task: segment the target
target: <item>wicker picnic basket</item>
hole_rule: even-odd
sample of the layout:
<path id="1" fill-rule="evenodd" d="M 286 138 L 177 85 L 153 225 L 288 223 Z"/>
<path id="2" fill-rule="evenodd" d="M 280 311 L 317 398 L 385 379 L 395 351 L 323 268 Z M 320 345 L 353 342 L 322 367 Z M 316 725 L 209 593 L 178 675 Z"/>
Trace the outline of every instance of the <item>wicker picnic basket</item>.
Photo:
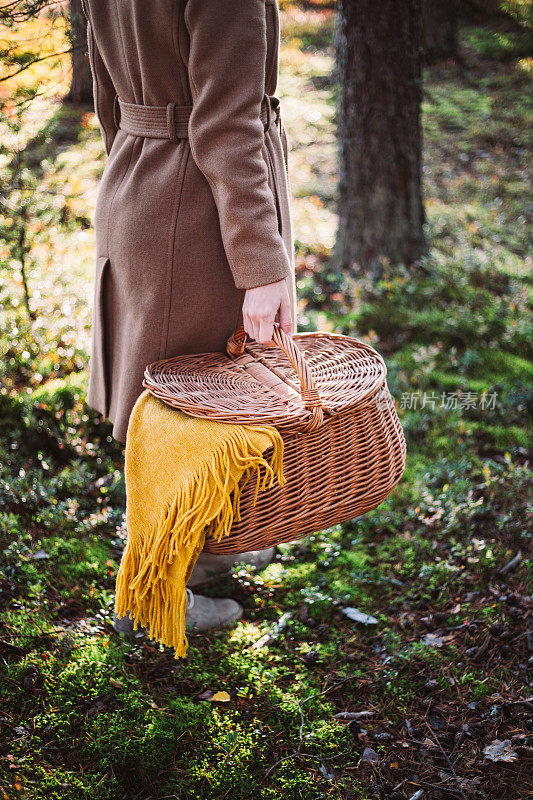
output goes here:
<path id="1" fill-rule="evenodd" d="M 291 541 L 361 515 L 375 508 L 388 496 L 403 474 L 406 455 L 405 439 L 386 381 L 386 367 L 382 358 L 371 346 L 351 337 L 320 332 L 295 334 L 291 339 L 277 325 L 274 334 L 275 347 L 248 342 L 242 326 L 228 341 L 226 353 L 207 353 L 174 357 L 147 365 L 142 385 L 164 402 L 193 416 L 233 423 L 274 425 L 284 440 L 283 469 L 286 483 L 260 493 L 254 506 L 255 481 L 250 481 L 243 487 L 239 520 L 235 520 L 229 534 L 218 541 L 207 532 L 204 549 L 212 553 L 225 554 L 264 549 L 279 543 Z"/>

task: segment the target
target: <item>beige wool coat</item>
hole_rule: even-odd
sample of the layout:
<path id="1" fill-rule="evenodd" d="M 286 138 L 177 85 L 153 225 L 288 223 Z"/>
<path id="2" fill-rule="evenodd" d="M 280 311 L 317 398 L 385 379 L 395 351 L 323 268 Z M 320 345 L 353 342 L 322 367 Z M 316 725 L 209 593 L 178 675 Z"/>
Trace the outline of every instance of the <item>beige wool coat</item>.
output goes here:
<path id="1" fill-rule="evenodd" d="M 221 351 L 239 321 L 245 290 L 286 278 L 294 306 L 295 296 L 286 137 L 274 95 L 278 78 L 279 16 L 275 0 L 83 0 L 84 12 L 88 20 L 88 48 L 94 83 L 95 108 L 108 155 L 99 189 L 95 216 L 96 264 L 88 397 L 88 404 L 112 421 L 114 438 L 125 443 L 129 416 L 141 389 L 146 364 L 180 354 Z"/>

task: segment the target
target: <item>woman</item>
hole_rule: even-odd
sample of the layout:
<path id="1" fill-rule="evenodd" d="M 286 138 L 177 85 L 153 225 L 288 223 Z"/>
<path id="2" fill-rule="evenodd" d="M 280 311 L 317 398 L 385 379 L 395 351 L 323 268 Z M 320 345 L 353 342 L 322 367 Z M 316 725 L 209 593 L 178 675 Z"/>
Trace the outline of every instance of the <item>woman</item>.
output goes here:
<path id="1" fill-rule="evenodd" d="M 270 342 L 275 319 L 288 334 L 295 330 L 295 285 L 287 167 L 287 143 L 275 93 L 278 75 L 279 17 L 275 0 L 117 0 L 84 0 L 96 109 L 108 157 L 99 190 L 95 219 L 96 265 L 88 404 L 112 421 L 114 438 L 125 443 L 129 416 L 141 389 L 146 364 L 181 354 L 222 350 L 242 317 L 247 334 L 262 343 Z M 200 629 L 217 627 L 238 618 L 243 610 L 232 600 L 203 598 L 188 591 L 187 623 Z M 218 567 L 227 569 L 238 559 L 264 567 L 274 551 L 229 557 L 200 556 L 189 585 L 197 584 Z M 131 631 L 130 619 L 115 620 L 116 630 Z"/>

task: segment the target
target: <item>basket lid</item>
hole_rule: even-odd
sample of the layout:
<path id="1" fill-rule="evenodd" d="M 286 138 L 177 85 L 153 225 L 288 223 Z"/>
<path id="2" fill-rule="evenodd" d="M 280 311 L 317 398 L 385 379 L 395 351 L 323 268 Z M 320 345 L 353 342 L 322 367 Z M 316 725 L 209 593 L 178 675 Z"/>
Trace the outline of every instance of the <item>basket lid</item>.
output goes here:
<path id="1" fill-rule="evenodd" d="M 183 355 L 152 363 L 146 367 L 143 386 L 164 402 L 193 416 L 234 423 L 249 424 L 272 424 L 277 427 L 304 431 L 320 427 L 327 418 L 368 403 L 385 384 L 386 366 L 381 356 L 370 345 L 348 336 L 318 332 L 295 334 L 289 338 L 277 325 L 273 336 L 278 348 L 246 341 L 246 335 L 241 328 L 228 341 L 228 354 L 210 353 Z"/>

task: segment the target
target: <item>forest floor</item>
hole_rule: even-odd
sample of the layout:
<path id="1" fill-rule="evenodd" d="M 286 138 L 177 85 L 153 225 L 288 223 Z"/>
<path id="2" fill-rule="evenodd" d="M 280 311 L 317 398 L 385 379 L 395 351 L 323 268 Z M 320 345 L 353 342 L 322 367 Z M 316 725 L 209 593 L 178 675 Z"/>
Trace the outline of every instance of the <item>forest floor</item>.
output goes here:
<path id="1" fill-rule="evenodd" d="M 114 584 L 124 540 L 123 448 L 111 439 L 109 426 L 85 404 L 94 236 L 90 225 L 104 156 L 93 114 L 45 97 L 36 100 L 16 141 L 25 136 L 21 173 L 35 199 L 28 206 L 30 321 L 23 306 L 22 277 L 10 250 L 15 220 L 0 218 L 0 352 L 0 536 L 3 555 L 0 573 L 0 647 L 1 695 L 0 798 L 38 800 L 161 800 L 165 798 L 338 800 L 525 800 L 533 795 L 533 700 L 527 689 L 533 654 L 531 619 L 531 475 L 526 424 L 533 405 L 530 259 L 527 255 L 526 137 L 532 121 L 526 90 L 532 69 L 513 34 L 487 27 L 465 26 L 461 34 L 461 61 L 440 63 L 426 71 L 424 95 L 424 185 L 430 255 L 411 269 L 384 267 L 384 279 L 374 287 L 361 276 L 336 275 L 328 265 L 335 229 L 335 149 L 332 14 L 289 9 L 284 14 L 281 77 L 284 116 L 293 144 L 291 167 L 298 263 L 300 330 L 323 329 L 359 336 L 383 353 L 407 440 L 408 460 L 403 480 L 379 510 L 279 549 L 275 562 L 258 574 L 243 566 L 206 586 L 204 594 L 233 596 L 245 606 L 244 618 L 233 630 L 191 637 L 186 661 L 142 637 L 124 641 L 111 631 Z M 262 648 L 253 646 L 287 612 L 285 628 Z M 351 606 L 375 618 L 369 625 L 353 622 L 343 611 Z M 230 697 L 221 703 L 213 696 L 222 691 Z"/>

